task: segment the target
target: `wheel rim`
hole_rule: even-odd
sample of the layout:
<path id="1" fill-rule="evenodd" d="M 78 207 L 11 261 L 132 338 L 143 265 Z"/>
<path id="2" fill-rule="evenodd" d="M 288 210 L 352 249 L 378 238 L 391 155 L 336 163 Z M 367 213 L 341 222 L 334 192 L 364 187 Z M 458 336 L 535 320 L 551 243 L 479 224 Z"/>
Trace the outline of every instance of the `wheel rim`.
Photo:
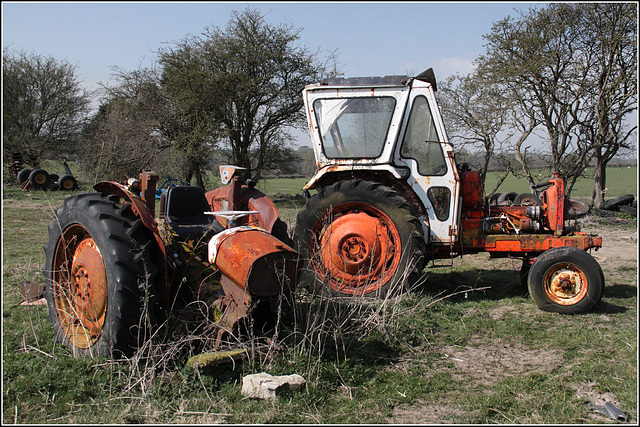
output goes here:
<path id="1" fill-rule="evenodd" d="M 73 181 L 70 179 L 66 179 L 62 181 L 62 186 L 65 190 L 69 190 L 72 189 L 73 185 Z"/>
<path id="2" fill-rule="evenodd" d="M 380 289 L 393 277 L 399 265 L 401 256 L 401 242 L 397 228 L 388 216 L 374 206 L 358 202 L 337 205 L 324 214 L 316 223 L 313 230 L 310 248 L 310 259 L 318 277 L 335 291 L 345 294 L 366 294 Z"/>
<path id="3" fill-rule="evenodd" d="M 546 273 L 544 277 L 544 289 L 547 296 L 555 303 L 562 305 L 572 305 L 578 303 L 586 296 L 588 289 L 588 280 L 585 274 L 580 268 L 573 264 L 567 263 L 562 263 L 551 267 Z"/>
<path id="4" fill-rule="evenodd" d="M 54 257 L 53 294 L 53 301 L 62 331 L 74 347 L 84 349 L 91 347 L 100 337 L 104 324 L 107 308 L 107 278 L 103 258 L 97 245 L 86 229 L 79 225 L 72 225 L 64 231 L 58 243 Z"/>
<path id="5" fill-rule="evenodd" d="M 42 173 L 38 173 L 33 178 L 36 184 L 40 185 L 44 185 L 47 181 L 47 177 L 46 175 Z"/>

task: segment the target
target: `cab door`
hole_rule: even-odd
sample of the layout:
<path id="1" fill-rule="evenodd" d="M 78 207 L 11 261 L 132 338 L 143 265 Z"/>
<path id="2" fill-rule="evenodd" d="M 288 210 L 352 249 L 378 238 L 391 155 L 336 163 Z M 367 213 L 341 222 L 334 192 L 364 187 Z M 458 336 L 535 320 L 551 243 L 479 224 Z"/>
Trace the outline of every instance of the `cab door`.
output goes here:
<path id="1" fill-rule="evenodd" d="M 457 226 L 459 218 L 459 179 L 454 160 L 453 149 L 448 141 L 436 101 L 430 84 L 415 80 L 413 85 L 407 105 L 394 159 L 398 164 L 407 166 L 411 170 L 410 177 L 406 180 L 421 200 L 426 209 L 429 223 L 430 239 L 431 243 L 452 244 L 457 240 Z"/>

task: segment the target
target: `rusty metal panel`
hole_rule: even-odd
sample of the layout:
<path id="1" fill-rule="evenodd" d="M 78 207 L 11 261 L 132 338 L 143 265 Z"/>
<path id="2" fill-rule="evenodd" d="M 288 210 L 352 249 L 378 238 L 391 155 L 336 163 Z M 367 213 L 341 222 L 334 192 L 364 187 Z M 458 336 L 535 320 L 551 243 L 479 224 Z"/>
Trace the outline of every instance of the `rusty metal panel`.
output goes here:
<path id="1" fill-rule="evenodd" d="M 247 170 L 246 168 L 230 165 L 219 165 L 219 171 L 221 179 L 221 184 L 225 185 L 229 184 L 234 177 L 238 177 Z"/>
<path id="2" fill-rule="evenodd" d="M 143 171 L 141 174 L 141 196 L 146 205 L 149 210 L 151 217 L 154 218 L 155 216 L 155 196 L 156 184 L 158 180 L 158 175 L 151 171 Z"/>
<path id="3" fill-rule="evenodd" d="M 111 194 L 119 196 L 131 203 L 134 214 L 140 218 L 145 227 L 153 231 L 156 241 L 161 249 L 162 253 L 166 255 L 166 249 L 163 241 L 159 233 L 158 228 L 153 215 L 148 206 L 142 199 L 129 191 L 120 183 L 103 181 L 94 185 L 94 189 L 105 194 Z"/>
<path id="4" fill-rule="evenodd" d="M 462 209 L 479 209 L 482 205 L 482 186 L 480 180 L 480 174 L 476 171 L 464 171 L 460 172 L 461 180 Z"/>
<path id="5" fill-rule="evenodd" d="M 225 231 L 213 237 L 209 244 L 209 261 L 213 264 L 226 276 L 239 287 L 259 296 L 271 296 L 278 295 L 282 289 L 281 282 L 285 281 L 293 286 L 297 278 L 297 252 L 267 232 L 253 227 L 236 227 Z"/>

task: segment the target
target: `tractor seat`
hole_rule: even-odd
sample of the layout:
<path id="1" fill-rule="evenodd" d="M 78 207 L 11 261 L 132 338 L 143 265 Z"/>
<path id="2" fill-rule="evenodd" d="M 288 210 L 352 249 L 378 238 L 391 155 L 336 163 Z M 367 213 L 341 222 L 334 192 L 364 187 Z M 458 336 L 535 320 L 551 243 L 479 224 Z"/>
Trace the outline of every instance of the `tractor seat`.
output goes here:
<path id="1" fill-rule="evenodd" d="M 166 205 L 164 208 L 164 215 L 166 223 L 177 233 L 180 238 L 187 239 L 200 239 L 205 233 L 213 235 L 223 231 L 224 228 L 213 216 L 203 213 L 210 210 L 203 188 L 193 186 L 175 186 L 168 189 L 166 196 Z"/>

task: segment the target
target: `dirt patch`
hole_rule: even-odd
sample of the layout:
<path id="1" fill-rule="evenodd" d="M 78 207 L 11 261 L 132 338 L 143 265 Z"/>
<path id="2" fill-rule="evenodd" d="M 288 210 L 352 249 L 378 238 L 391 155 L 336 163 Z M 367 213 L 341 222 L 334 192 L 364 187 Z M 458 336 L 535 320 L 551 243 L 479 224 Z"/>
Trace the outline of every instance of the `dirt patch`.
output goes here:
<path id="1" fill-rule="evenodd" d="M 591 254 L 600 264 L 603 269 L 615 272 L 622 267 L 627 268 L 637 267 L 638 233 L 635 229 L 609 228 L 599 227 L 596 223 L 586 220 L 582 227 L 584 231 L 602 236 L 603 240 L 603 246 L 597 251 L 592 251 Z M 637 286 L 637 280 L 633 283 Z"/>
<path id="2" fill-rule="evenodd" d="M 435 365 L 437 369 L 451 369 L 453 378 L 462 382 L 471 381 L 482 386 L 488 386 L 494 384 L 504 377 L 531 373 L 550 374 L 556 367 L 561 366 L 564 359 L 563 353 L 556 350 L 532 350 L 518 343 L 507 343 L 497 340 L 488 345 L 475 337 L 467 347 L 455 346 L 448 346 L 441 349 L 445 357 Z M 448 368 L 447 365 L 452 362 L 454 367 Z"/>
<path id="3" fill-rule="evenodd" d="M 489 344 L 477 337 L 470 339 L 469 346 L 449 346 L 439 349 L 445 356 L 434 365 L 434 371 L 450 371 L 453 378 L 474 388 L 489 390 L 491 386 L 505 377 L 532 373 L 549 374 L 556 368 L 563 365 L 564 357 L 563 352 L 554 350 L 544 350 L 530 349 L 519 343 L 506 343 L 500 340 L 496 340 Z M 440 402 L 419 402 L 410 406 L 400 406 L 394 409 L 393 415 L 388 419 L 389 423 L 400 424 L 457 424 L 469 419 L 474 416 L 474 411 L 467 411 L 459 405 L 448 403 L 446 398 L 442 398 Z M 500 316 L 507 312 L 511 311 L 508 306 L 494 312 L 494 316 Z"/>
<path id="4" fill-rule="evenodd" d="M 524 313 L 528 315 L 531 313 L 528 311 L 525 312 L 521 307 L 516 307 L 512 305 L 503 305 L 489 310 L 489 316 L 494 320 L 498 320 L 503 318 L 507 314 L 515 314 L 521 317 Z"/>

